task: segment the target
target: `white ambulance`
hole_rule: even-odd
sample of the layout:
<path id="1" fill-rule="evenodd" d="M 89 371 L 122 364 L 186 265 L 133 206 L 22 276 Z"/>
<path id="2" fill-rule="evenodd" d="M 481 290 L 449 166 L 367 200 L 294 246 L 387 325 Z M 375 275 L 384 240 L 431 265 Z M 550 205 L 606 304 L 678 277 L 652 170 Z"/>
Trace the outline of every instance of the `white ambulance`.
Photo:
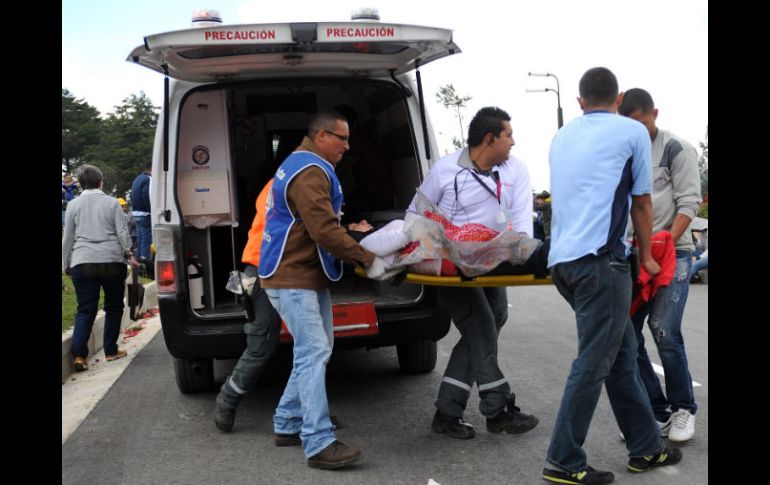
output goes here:
<path id="1" fill-rule="evenodd" d="M 237 359 L 245 347 L 243 325 L 247 319 L 239 298 L 225 289 L 230 271 L 244 269 L 240 259 L 255 212 L 255 198 L 286 156 L 299 145 L 312 114 L 323 109 L 336 109 L 348 118 L 351 133 L 350 150 L 336 168 L 345 196 L 344 211 L 351 221 L 365 218 L 377 227 L 402 216 L 431 164 L 439 157 L 436 142 L 425 108 L 419 66 L 459 52 L 448 29 L 364 21 L 230 25 L 198 21 L 207 26 L 151 35 L 132 51 L 127 60 L 159 72 L 165 85 L 165 101 L 161 110 L 153 151 L 152 223 L 156 257 L 155 271 L 162 328 L 167 348 L 174 358 L 178 388 L 185 393 L 213 389 L 213 359 Z M 400 368 L 409 373 L 432 371 L 436 361 L 436 341 L 448 333 L 450 318 L 437 304 L 435 288 L 411 284 L 396 285 L 360 278 L 347 266 L 342 281 L 332 284 L 335 348 L 396 346 Z M 291 337 L 283 330 L 281 340 L 288 343 Z M 191 296 L 190 281 L 195 281 L 195 294 Z M 416 70 L 416 84 L 408 75 Z"/>

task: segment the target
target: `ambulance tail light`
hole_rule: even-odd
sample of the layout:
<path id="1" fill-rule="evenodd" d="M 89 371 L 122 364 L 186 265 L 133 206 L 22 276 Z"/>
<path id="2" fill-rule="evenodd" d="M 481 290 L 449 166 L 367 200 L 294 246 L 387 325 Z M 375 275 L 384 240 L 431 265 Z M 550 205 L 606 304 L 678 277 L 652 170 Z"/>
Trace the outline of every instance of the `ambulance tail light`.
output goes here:
<path id="1" fill-rule="evenodd" d="M 155 272 L 158 293 L 176 293 L 177 289 L 175 267 L 176 255 L 173 232 L 168 228 L 161 226 L 156 226 L 154 232 L 154 241 L 156 253 L 155 260 L 156 267 Z"/>

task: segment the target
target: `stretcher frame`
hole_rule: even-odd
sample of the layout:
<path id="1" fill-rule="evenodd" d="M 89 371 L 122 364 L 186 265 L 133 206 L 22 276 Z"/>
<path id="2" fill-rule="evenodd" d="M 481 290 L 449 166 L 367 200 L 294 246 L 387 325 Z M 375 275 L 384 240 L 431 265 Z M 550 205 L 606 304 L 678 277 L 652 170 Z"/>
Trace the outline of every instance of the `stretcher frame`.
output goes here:
<path id="1" fill-rule="evenodd" d="M 407 272 L 406 276 L 403 280 L 404 283 L 419 284 L 433 286 L 476 287 L 496 287 L 519 286 L 549 285 L 553 284 L 551 277 L 536 278 L 534 274 L 512 275 L 481 276 L 470 278 L 462 278 L 459 276 L 436 276 Z M 366 278 L 365 270 L 357 266 L 355 269 L 357 275 Z"/>

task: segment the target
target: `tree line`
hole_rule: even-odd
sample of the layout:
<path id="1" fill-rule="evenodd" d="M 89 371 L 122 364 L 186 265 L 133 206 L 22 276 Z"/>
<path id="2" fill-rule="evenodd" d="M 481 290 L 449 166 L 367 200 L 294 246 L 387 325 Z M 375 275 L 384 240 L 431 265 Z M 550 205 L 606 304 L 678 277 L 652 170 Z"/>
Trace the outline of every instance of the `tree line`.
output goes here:
<path id="1" fill-rule="evenodd" d="M 81 165 L 87 163 L 100 167 L 104 176 L 104 191 L 123 198 L 130 188 L 134 178 L 142 171 L 145 162 L 151 160 L 155 129 L 157 124 L 159 107 L 155 106 L 142 90 L 138 95 L 133 94 L 126 98 L 110 113 L 103 117 L 97 109 L 86 102 L 83 98 L 79 99 L 66 89 L 62 87 L 62 170 L 71 173 Z"/>

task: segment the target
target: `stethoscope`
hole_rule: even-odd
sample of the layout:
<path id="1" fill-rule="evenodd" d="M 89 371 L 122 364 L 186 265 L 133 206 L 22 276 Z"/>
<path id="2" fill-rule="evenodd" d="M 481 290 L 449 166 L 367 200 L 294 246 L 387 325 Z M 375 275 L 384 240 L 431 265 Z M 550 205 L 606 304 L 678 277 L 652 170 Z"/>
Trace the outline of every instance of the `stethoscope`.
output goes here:
<path id="1" fill-rule="evenodd" d="M 455 203 L 459 205 L 459 198 L 458 179 L 459 175 L 466 171 L 476 180 L 478 184 L 498 201 L 500 208 L 497 218 L 497 223 L 504 223 L 506 219 L 505 213 L 501 201 L 501 184 L 499 172 L 493 170 L 483 171 L 479 169 L 473 161 L 471 162 L 475 165 L 473 169 L 466 167 L 456 173 L 454 179 L 453 186 L 454 184 Z M 496 188 L 496 193 L 478 176 L 480 175 L 491 177 L 495 180 Z"/>

